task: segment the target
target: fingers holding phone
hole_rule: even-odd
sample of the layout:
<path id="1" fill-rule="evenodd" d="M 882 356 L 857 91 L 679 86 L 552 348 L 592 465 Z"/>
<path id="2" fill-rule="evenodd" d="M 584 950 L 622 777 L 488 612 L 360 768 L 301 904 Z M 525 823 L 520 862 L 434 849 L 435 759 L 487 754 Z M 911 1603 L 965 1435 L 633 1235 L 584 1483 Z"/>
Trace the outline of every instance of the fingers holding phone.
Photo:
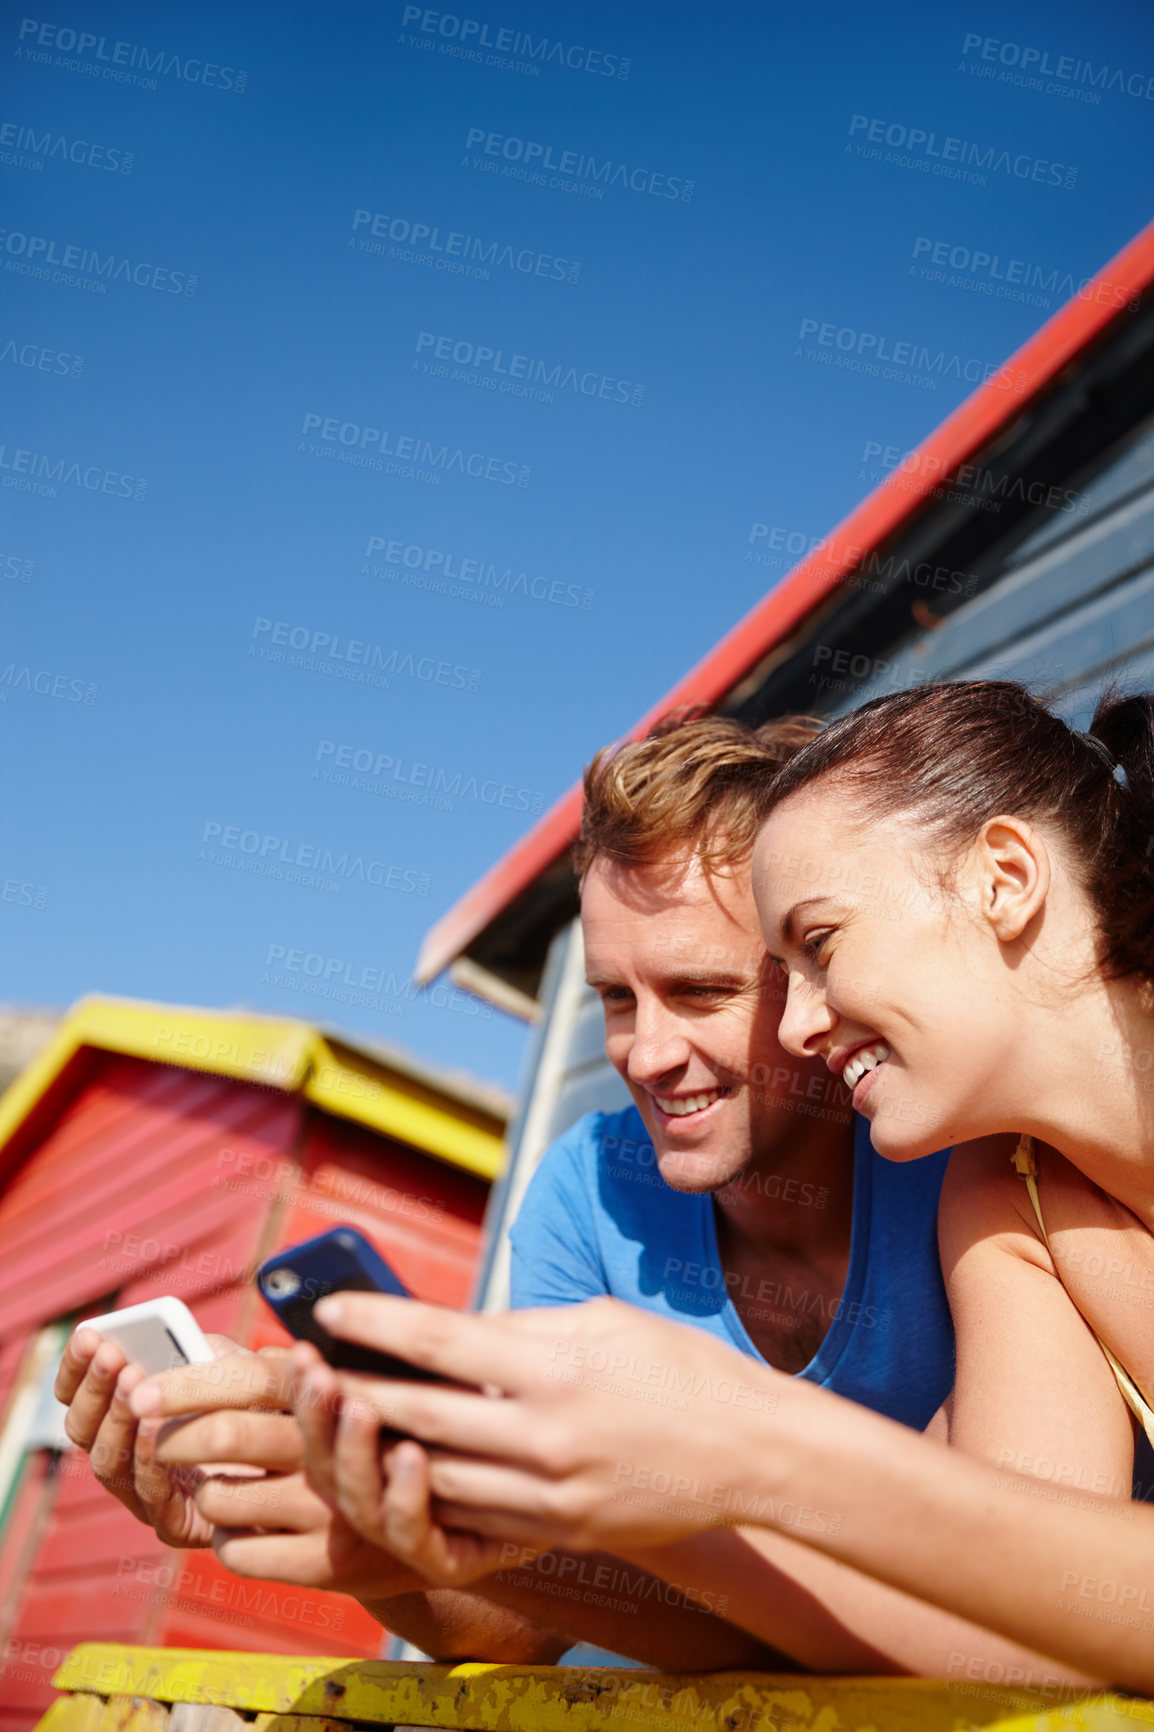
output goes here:
<path id="1" fill-rule="evenodd" d="M 431 1499 L 428 1452 L 416 1442 L 382 1430 L 381 1411 L 361 1395 L 362 1379 L 355 1374 L 339 1373 L 326 1364 L 313 1344 L 301 1344 L 292 1352 L 297 1392 L 296 1411 L 303 1440 L 307 1481 L 351 1530 L 376 1549 L 412 1570 L 422 1586 L 463 1587 L 501 1567 L 502 1542 L 443 1527 Z"/>
<path id="2" fill-rule="evenodd" d="M 269 1474 L 290 1474 L 300 1471 L 305 1463 L 302 1434 L 293 1414 L 253 1409 L 245 1411 L 222 1409 L 195 1413 L 185 1418 L 165 1421 L 157 1443 L 157 1458 L 173 1467 L 203 1467 L 225 1476 L 232 1467 L 247 1470 L 247 1478 L 255 1468 Z"/>
<path id="3" fill-rule="evenodd" d="M 292 1390 L 288 1348 L 270 1347 L 253 1352 L 229 1342 L 225 1353 L 214 1358 L 211 1363 L 187 1364 L 154 1374 L 138 1383 L 131 1404 L 138 1417 L 181 1418 L 207 1411 L 260 1409 L 287 1412 L 292 1408 Z"/>
<path id="4" fill-rule="evenodd" d="M 56 1398 L 69 1405 L 64 1429 L 73 1443 L 89 1455 L 96 1479 L 139 1520 L 154 1528 L 166 1543 L 183 1547 L 208 1545 L 212 1533 L 196 1511 L 191 1494 L 195 1484 L 184 1470 L 174 1473 L 155 1454 L 160 1421 L 142 1422 L 130 1400 L 148 1370 L 195 1355 L 209 1360 L 233 1352 L 236 1345 L 223 1336 L 205 1337 L 179 1299 L 168 1298 L 95 1318 L 76 1328 L 65 1347 L 55 1385 Z"/>
<path id="5" fill-rule="evenodd" d="M 223 1564 L 237 1575 L 283 1581 L 299 1586 L 349 1593 L 361 1598 L 386 1598 L 419 1590 L 426 1585 L 414 1571 L 368 1542 L 312 1490 L 301 1471 L 256 1482 L 207 1479 L 199 1489 L 196 1504 L 205 1520 L 213 1523 L 213 1548 Z"/>
<path id="6" fill-rule="evenodd" d="M 112 1341 L 105 1341 L 97 1331 L 82 1325 L 68 1338 L 57 1373 L 54 1388 L 55 1398 L 69 1408 L 63 1427 L 73 1444 L 90 1454 L 111 1407 L 121 1372 L 127 1364 L 126 1354 Z"/>
<path id="7" fill-rule="evenodd" d="M 462 1588 L 497 1571 L 507 1550 L 503 1540 L 446 1526 L 432 1496 L 429 1453 L 413 1439 L 402 1439 L 385 1450 L 382 1458 L 378 1439 L 374 1448 L 371 1417 L 353 1402 L 342 1413 L 336 1445 L 336 1475 L 342 1512 L 353 1527 L 418 1572 L 426 1583 L 448 1588 Z"/>

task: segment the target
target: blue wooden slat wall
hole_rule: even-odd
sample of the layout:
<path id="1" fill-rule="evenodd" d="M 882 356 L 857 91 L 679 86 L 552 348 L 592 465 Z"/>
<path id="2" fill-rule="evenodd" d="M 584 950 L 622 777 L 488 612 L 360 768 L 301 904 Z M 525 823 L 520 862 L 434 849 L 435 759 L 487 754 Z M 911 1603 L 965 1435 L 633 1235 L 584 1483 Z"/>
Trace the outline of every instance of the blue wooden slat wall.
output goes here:
<path id="1" fill-rule="evenodd" d="M 902 647 L 867 685 L 846 699 L 843 709 L 928 678 L 1005 677 L 1025 680 L 1037 693 L 1057 701 L 1064 714 L 1085 725 L 1101 687 L 1111 679 L 1136 688 L 1151 679 L 1154 648 L 1154 427 L 1148 422 L 1116 453 L 1100 474 L 1078 491 L 1077 509 L 1041 513 L 1038 528 L 1009 555 L 996 586 Z"/>

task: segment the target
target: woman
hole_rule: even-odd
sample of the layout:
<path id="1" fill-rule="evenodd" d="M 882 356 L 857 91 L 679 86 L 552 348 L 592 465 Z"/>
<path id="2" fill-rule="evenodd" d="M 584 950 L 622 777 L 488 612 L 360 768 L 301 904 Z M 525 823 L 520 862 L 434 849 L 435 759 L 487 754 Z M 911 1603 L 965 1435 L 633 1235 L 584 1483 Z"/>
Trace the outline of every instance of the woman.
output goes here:
<path id="1" fill-rule="evenodd" d="M 1154 1690 L 1154 1514 L 1117 1496 L 1154 1381 L 1154 1337 L 1144 1300 L 1154 1297 L 1154 1094 L 1145 1084 L 1154 1041 L 1154 699 L 1105 701 L 1088 736 L 1076 734 L 1020 688 L 1000 681 L 933 686 L 879 700 L 832 725 L 783 769 L 771 788 L 754 870 L 767 944 L 789 980 L 782 1043 L 844 1076 L 882 1154 L 903 1161 L 964 1141 L 943 1205 L 943 1247 L 959 1329 L 959 1385 L 948 1451 L 819 1391 L 758 1370 L 756 1404 L 739 1405 L 728 1354 L 692 1334 L 602 1305 L 499 1321 L 449 1317 L 394 1302 L 342 1295 L 326 1323 L 463 1380 L 499 1387 L 507 1400 L 405 1385 L 353 1384 L 391 1424 L 445 1450 L 426 1461 L 413 1444 L 393 1454 L 398 1487 L 426 1473 L 448 1528 L 632 1554 L 715 1526 L 753 1523 L 1044 1653 L 1131 1687 Z M 1078 1415 L 1076 1449 L 1057 1436 L 1047 1484 L 1013 1451 L 1013 1402 L 1053 1401 L 1057 1433 L 1065 1410 Z M 690 1397 L 674 1427 L 643 1393 L 666 1378 Z M 364 1448 L 372 1427 L 350 1416 L 339 1435 L 346 1456 Z M 328 1393 L 332 1381 L 315 1364 L 303 1374 L 302 1400 Z M 988 1338 L 1007 1316 L 1032 1353 Z M 476 1539 L 459 1545 L 475 1569 Z"/>

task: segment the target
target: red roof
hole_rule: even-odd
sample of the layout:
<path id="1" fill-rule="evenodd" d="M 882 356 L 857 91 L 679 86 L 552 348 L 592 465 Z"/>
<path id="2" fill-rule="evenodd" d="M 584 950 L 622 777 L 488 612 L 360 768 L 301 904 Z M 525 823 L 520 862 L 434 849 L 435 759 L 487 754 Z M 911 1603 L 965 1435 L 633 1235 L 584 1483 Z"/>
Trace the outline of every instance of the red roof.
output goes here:
<path id="1" fill-rule="evenodd" d="M 626 738 L 642 737 L 657 718 L 682 704 L 715 704 L 908 517 L 942 483 L 1045 390 L 1154 279 L 1154 225 L 1149 224 L 1007 361 L 1001 371 L 979 387 L 809 555 L 633 726 Z M 579 782 L 427 932 L 415 970 L 417 980 L 428 981 L 454 961 L 501 910 L 562 854 L 578 833 L 582 792 Z"/>

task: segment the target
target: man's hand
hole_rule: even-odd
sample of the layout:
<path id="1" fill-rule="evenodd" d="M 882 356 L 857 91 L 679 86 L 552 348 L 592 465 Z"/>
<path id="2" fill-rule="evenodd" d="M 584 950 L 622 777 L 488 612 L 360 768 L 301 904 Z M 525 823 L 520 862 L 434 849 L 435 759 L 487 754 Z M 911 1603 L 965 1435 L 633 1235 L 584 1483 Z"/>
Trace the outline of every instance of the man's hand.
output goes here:
<path id="1" fill-rule="evenodd" d="M 384 1600 L 419 1589 L 425 1585 L 411 1570 L 361 1537 L 309 1487 L 302 1471 L 255 1480 L 212 1476 L 204 1479 L 194 1496 L 201 1518 L 212 1527 L 212 1545 L 221 1562 L 232 1572 L 243 1577 L 270 1579 L 302 1587 L 346 1593 L 362 1600 Z M 174 1439 L 160 1447 L 168 1455 Z"/>
<path id="2" fill-rule="evenodd" d="M 337 1377 L 311 1345 L 299 1344 L 292 1353 L 296 1392 L 296 1412 L 305 1448 L 305 1469 L 310 1483 L 351 1529 L 378 1551 L 409 1567 L 416 1585 L 460 1588 L 499 1569 L 504 1549 L 500 1541 L 443 1528 L 433 1514 L 426 1452 L 412 1440 L 401 1440 L 382 1447 L 381 1416 L 375 1408 L 350 1393 L 342 1401 Z"/>
<path id="3" fill-rule="evenodd" d="M 410 1572 L 366 1542 L 304 1482 L 302 1436 L 291 1411 L 288 1352 L 278 1348 L 253 1354 L 237 1350 L 206 1365 L 183 1367 L 139 1382 L 131 1405 L 149 1415 L 140 1425 L 160 1425 L 154 1456 L 169 1474 L 195 1480 L 190 1494 L 198 1522 L 222 1562 L 236 1574 L 374 1598 L 387 1598 L 421 1585 Z"/>
<path id="4" fill-rule="evenodd" d="M 200 1477 L 194 1470 L 170 1468 L 157 1459 L 156 1442 L 164 1423 L 159 1419 L 141 1420 L 130 1406 L 129 1396 L 145 1380 L 141 1367 L 129 1364 L 120 1347 L 83 1325 L 73 1332 L 64 1350 L 55 1384 L 56 1398 L 69 1406 L 64 1428 L 72 1443 L 89 1455 L 95 1478 L 139 1520 L 153 1528 L 165 1543 L 179 1548 L 209 1546 L 212 1528 L 196 1510 L 194 1495 Z M 239 1352 L 236 1344 L 222 1335 L 207 1338 L 219 1360 Z"/>

